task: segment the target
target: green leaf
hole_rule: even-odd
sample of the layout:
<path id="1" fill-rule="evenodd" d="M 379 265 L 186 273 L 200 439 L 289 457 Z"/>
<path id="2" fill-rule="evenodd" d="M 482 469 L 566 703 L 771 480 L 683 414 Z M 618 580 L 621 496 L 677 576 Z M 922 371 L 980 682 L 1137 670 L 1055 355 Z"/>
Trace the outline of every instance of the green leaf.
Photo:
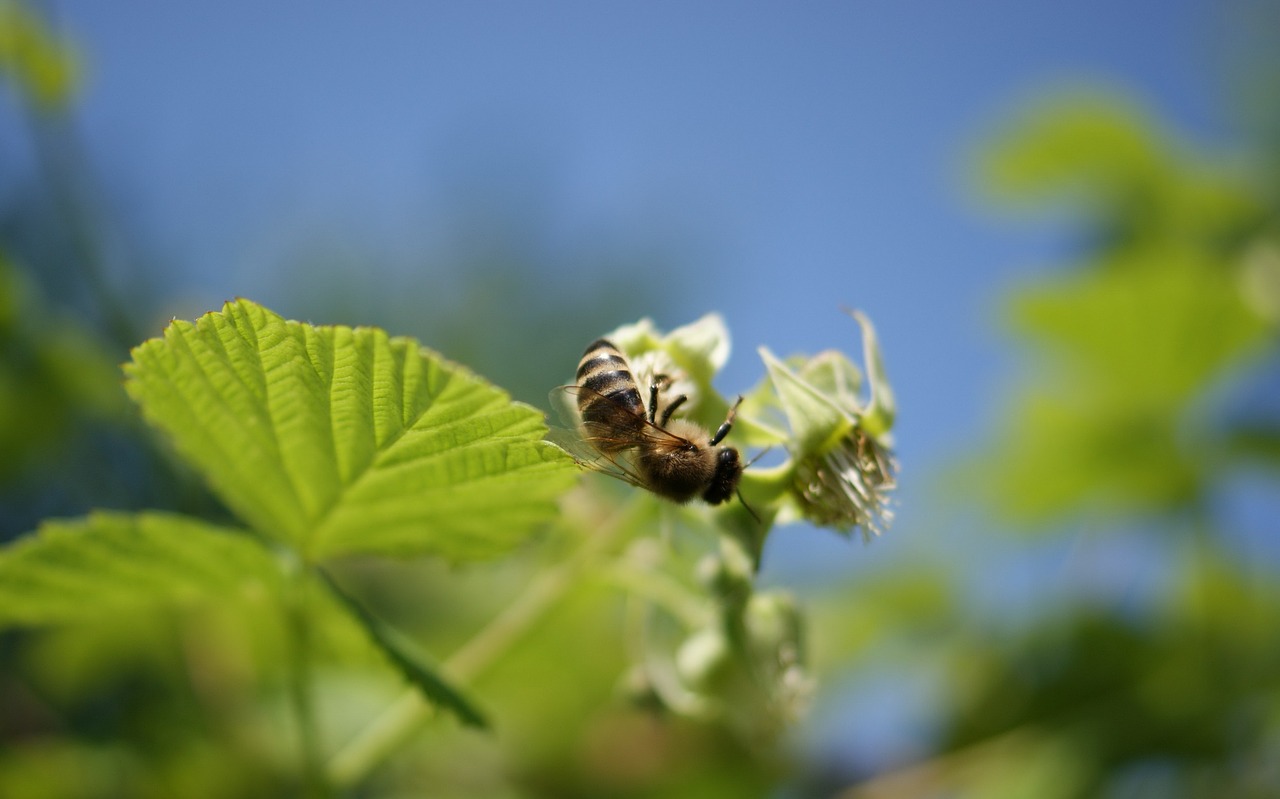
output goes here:
<path id="1" fill-rule="evenodd" d="M 192 323 L 175 320 L 162 336 L 135 347 L 126 385 L 150 422 L 170 436 L 179 452 L 199 469 L 225 503 L 262 535 L 289 544 L 309 561 L 350 553 L 438 554 L 458 560 L 492 556 L 514 546 L 555 513 L 554 499 L 575 479 L 571 459 L 541 440 L 546 430 L 542 414 L 408 338 L 393 338 L 377 328 L 319 327 L 287 320 L 247 300 L 236 300 Z"/>
<path id="2" fill-rule="evenodd" d="M 1043 341 L 1068 360 L 1074 392 L 1099 392 L 1118 402 L 1178 408 L 1267 340 L 1268 331 L 1263 321 L 1248 308 L 1234 275 L 1217 262 L 1183 248 L 1151 248 L 1110 257 L 1106 271 L 1065 276 L 1014 292 L 1009 304 L 1015 329 Z"/>
<path id="3" fill-rule="evenodd" d="M 1225 432 L 1225 449 L 1228 455 L 1239 461 L 1280 470 L 1280 423 L 1266 420 L 1253 421 L 1247 420 L 1232 424 Z"/>
<path id="4" fill-rule="evenodd" d="M 36 533 L 0 551 L 0 627 L 82 621 L 144 605 L 223 601 L 233 592 L 275 592 L 279 589 L 280 569 L 270 551 L 244 532 L 181 516 L 155 512 L 132 514 L 99 512 L 79 520 L 46 522 Z"/>
<path id="5" fill-rule="evenodd" d="M 316 569 L 318 573 L 339 602 L 363 628 L 371 640 L 411 684 L 415 686 L 431 703 L 454 714 L 464 724 L 480 728 L 488 728 L 489 724 L 484 715 L 457 689 L 451 686 L 428 661 L 415 644 L 397 630 L 371 614 L 363 606 L 347 593 L 322 569 Z"/>
<path id="6" fill-rule="evenodd" d="M 961 480 L 972 490 L 986 494 L 1007 518 L 1023 523 L 1046 522 L 1079 510 L 1097 510 L 1112 514 L 1155 511 L 1195 501 L 1200 486 L 1214 468 L 1196 449 L 1180 443 L 1178 415 L 1102 400 L 1083 402 L 1067 401 L 1058 393 L 1028 392 L 1005 419 L 1003 433 L 983 468 L 970 470 Z"/>
<path id="7" fill-rule="evenodd" d="M 1162 138 L 1155 123 L 1125 98 L 1099 92 L 1050 92 L 1048 99 L 1027 105 L 983 150 L 981 167 L 987 186 L 998 198 L 1021 202 L 1060 198 L 1077 194 L 1096 202 L 1121 201 L 1132 188 L 1167 185 L 1170 171 L 1169 146 Z"/>
<path id="8" fill-rule="evenodd" d="M 22 473 L 34 462 L 48 461 L 83 422 L 103 423 L 123 419 L 129 405 L 121 388 L 115 359 L 97 336 L 75 319 L 63 318 L 53 310 L 30 279 L 0 251 L 0 454 L 0 480 Z"/>
<path id="9" fill-rule="evenodd" d="M 0 79 L 10 79 L 34 106 L 41 111 L 61 110 L 69 103 L 77 86 L 79 69 L 75 50 L 46 21 L 17 2 L 0 2 Z"/>
<path id="10" fill-rule="evenodd" d="M 979 169 L 984 186 L 995 199 L 1019 208 L 1060 207 L 1064 202 L 1086 213 L 1089 220 L 1101 225 L 1113 242 L 1164 240 L 1195 241 L 1216 245 L 1246 237 L 1267 223 L 1269 210 L 1258 199 L 1250 175 L 1237 164 L 1193 157 L 1181 143 L 1171 140 L 1156 119 L 1123 94 L 1060 91 L 1046 93 L 1010 120 L 979 156 Z"/>

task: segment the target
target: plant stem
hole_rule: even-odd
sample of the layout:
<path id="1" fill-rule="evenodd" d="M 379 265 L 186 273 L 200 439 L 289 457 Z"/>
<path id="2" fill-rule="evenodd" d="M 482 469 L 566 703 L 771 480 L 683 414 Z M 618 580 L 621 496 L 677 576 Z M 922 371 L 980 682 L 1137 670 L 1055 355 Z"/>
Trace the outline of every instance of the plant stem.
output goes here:
<path id="1" fill-rule="evenodd" d="M 326 797 L 332 794 L 324 772 L 319 731 L 316 720 L 313 690 L 313 675 L 311 665 L 311 633 L 306 601 L 308 590 L 309 576 L 303 568 L 295 567 L 291 578 L 285 603 L 285 612 L 288 641 L 287 651 L 288 667 L 287 679 L 290 704 L 297 730 L 300 754 L 303 795 L 310 797 Z"/>
<path id="2" fill-rule="evenodd" d="M 612 543 L 619 531 L 626 528 L 634 502 L 619 512 L 601 529 L 587 535 L 581 546 L 564 562 L 540 575 L 500 613 L 442 664 L 441 672 L 454 682 L 463 683 L 473 681 L 530 631 L 577 583 L 583 573 Z M 435 708 L 424 700 L 417 689 L 407 690 L 329 761 L 327 775 L 330 785 L 348 787 L 360 781 L 374 768 L 407 742 L 435 713 Z"/>
<path id="3" fill-rule="evenodd" d="M 616 566 L 603 570 L 598 576 L 607 583 L 660 607 L 676 618 L 687 628 L 695 629 L 710 623 L 714 617 L 712 605 L 703 597 L 680 583 L 668 574 L 624 566 Z"/>

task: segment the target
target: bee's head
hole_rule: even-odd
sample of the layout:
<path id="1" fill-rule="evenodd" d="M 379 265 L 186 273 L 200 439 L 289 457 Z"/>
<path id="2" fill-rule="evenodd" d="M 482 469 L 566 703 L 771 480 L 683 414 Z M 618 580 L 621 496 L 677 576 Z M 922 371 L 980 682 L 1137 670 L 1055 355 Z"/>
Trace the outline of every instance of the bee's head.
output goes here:
<path id="1" fill-rule="evenodd" d="M 741 462 L 737 449 L 730 447 L 722 447 L 717 450 L 715 471 L 710 483 L 703 493 L 702 498 L 708 503 L 714 505 L 722 503 L 732 497 L 737 488 L 744 467 Z"/>

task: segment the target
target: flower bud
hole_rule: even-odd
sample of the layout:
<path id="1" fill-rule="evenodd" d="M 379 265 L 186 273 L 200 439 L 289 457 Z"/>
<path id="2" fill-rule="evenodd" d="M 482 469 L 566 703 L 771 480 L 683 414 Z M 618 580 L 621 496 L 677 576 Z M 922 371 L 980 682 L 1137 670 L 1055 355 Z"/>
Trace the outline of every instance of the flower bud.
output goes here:
<path id="1" fill-rule="evenodd" d="M 792 497 L 801 515 L 813 523 L 847 532 L 858 526 L 866 533 L 880 534 L 892 519 L 888 495 L 896 486 L 896 463 L 889 448 L 889 433 L 895 414 L 894 397 L 886 379 L 874 328 L 863 314 L 852 312 L 864 332 L 864 357 L 868 371 L 870 396 L 864 404 L 856 397 L 862 381 L 856 367 L 837 353 L 824 353 L 790 367 L 764 348 L 760 351 L 791 429 L 793 468 Z"/>
<path id="2" fill-rule="evenodd" d="M 694 633 L 682 643 L 675 656 L 676 671 L 685 685 L 694 690 L 704 692 L 714 689 L 728 674 L 732 667 L 730 646 L 722 631 L 716 628 L 704 628 Z"/>
<path id="3" fill-rule="evenodd" d="M 745 614 L 744 621 L 752 649 L 764 656 L 775 659 L 779 665 L 786 666 L 801 660 L 801 638 L 802 618 L 794 598 L 786 592 L 772 591 L 754 595 L 748 603 Z"/>

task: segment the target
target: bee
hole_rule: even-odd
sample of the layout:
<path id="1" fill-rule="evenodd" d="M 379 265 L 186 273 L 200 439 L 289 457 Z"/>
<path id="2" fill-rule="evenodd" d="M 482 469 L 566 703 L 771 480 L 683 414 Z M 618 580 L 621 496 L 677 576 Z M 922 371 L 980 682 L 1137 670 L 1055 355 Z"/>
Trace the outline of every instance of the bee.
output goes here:
<path id="1" fill-rule="evenodd" d="M 660 393 L 673 382 L 667 375 L 654 375 L 649 386 L 647 408 L 629 363 L 619 349 L 607 339 L 598 339 L 587 347 L 576 370 L 577 385 L 561 387 L 576 398 L 584 441 L 620 470 L 606 472 L 681 505 L 697 497 L 714 506 L 726 501 L 736 492 L 744 467 L 737 448 L 719 444 L 730 432 L 742 397 L 738 399 L 714 434 L 690 421 L 671 417 L 689 399 L 685 394 L 674 397 L 660 409 Z M 616 457 L 629 450 L 630 465 Z"/>

